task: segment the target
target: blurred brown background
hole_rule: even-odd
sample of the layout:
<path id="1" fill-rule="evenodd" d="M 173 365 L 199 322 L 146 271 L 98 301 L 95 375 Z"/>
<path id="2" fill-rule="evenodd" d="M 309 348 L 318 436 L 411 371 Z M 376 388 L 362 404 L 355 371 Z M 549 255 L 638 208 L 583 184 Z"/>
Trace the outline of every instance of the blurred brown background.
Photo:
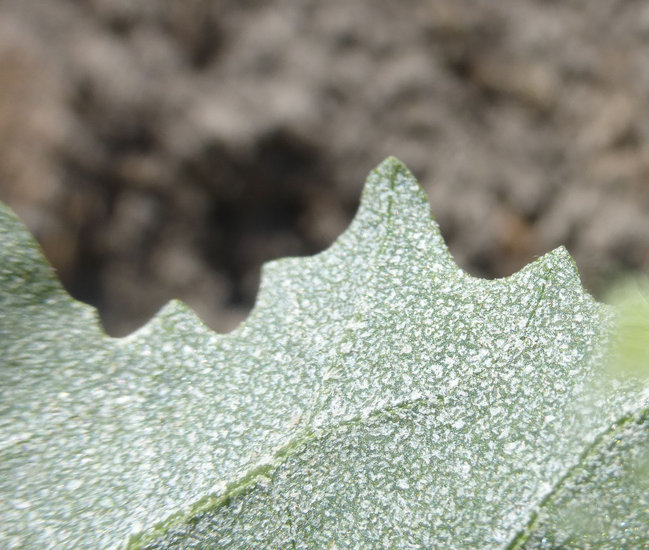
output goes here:
<path id="1" fill-rule="evenodd" d="M 644 0 L 399 0 L 164 0 L 0 0 L 0 196 L 23 217 L 72 294 L 97 306 L 110 334 L 124 334 L 141 324 L 172 296 L 184 299 L 214 328 L 227 331 L 243 318 L 254 300 L 261 262 L 280 256 L 310 254 L 327 247 L 352 219 L 366 173 L 390 153 L 404 160 L 426 188 L 436 217 L 458 263 L 472 274 L 489 277 L 506 275 L 559 244 L 567 244 L 588 287 L 597 294 L 619 273 L 649 268 L 649 4 Z"/>

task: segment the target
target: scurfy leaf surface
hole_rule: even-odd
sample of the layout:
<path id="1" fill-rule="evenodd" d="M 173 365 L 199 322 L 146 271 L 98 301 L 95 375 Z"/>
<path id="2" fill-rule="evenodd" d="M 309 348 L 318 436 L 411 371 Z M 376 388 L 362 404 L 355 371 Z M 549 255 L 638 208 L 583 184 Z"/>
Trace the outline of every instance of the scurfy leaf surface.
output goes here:
<path id="1" fill-rule="evenodd" d="M 122 340 L 107 338 L 98 326 L 93 309 L 71 300 L 53 277 L 29 235 L 8 210 L 0 210 L 0 503 L 0 548 L 109 548 L 127 544 L 133 548 L 377 548 L 551 548 L 554 540 L 580 547 L 580 540 L 614 548 L 649 538 L 649 491 L 628 491 L 633 475 L 647 463 L 646 392 L 633 381 L 606 382 L 599 372 L 612 314 L 584 292 L 568 252 L 558 248 L 507 279 L 491 281 L 472 278 L 456 267 L 430 214 L 426 198 L 411 174 L 395 159 L 387 159 L 369 177 L 355 221 L 330 249 L 312 258 L 286 259 L 265 265 L 258 302 L 248 320 L 228 336 L 213 334 L 181 303 L 168 304 L 145 328 Z M 573 510 L 591 500 L 607 519 L 607 535 L 580 527 Z"/>

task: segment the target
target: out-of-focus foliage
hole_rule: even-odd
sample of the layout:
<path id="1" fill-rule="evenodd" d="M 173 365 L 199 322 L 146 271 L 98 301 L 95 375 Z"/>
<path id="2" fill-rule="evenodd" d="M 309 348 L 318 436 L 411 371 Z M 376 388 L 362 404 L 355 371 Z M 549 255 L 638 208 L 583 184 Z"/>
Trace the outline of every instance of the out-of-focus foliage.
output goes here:
<path id="1" fill-rule="evenodd" d="M 649 378 L 649 278 L 632 278 L 616 286 L 612 291 L 607 300 L 616 307 L 617 313 L 616 332 L 609 362 L 612 376 L 632 376 Z"/>

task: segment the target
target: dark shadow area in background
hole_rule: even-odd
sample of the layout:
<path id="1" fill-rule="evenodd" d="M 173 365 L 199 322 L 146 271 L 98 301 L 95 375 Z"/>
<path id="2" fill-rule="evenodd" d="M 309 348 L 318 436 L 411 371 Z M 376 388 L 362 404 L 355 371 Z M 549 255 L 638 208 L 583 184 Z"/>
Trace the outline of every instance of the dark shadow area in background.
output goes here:
<path id="1" fill-rule="evenodd" d="M 254 301 L 261 263 L 277 257 L 312 254 L 329 246 L 351 221 L 366 174 L 387 155 L 396 155 L 410 167 L 426 190 L 443 233 L 459 265 L 475 276 L 504 277 L 561 243 L 569 246 L 588 288 L 597 294 L 621 273 L 649 268 L 649 9 L 643 1 L 590 2 L 436 0 L 376 1 L 318 0 L 138 2 L 115 0 L 0 1 L 0 196 L 22 216 L 73 295 L 98 307 L 108 332 L 117 336 L 135 329 L 173 296 L 188 302 L 215 330 L 227 331 L 243 319 Z"/>

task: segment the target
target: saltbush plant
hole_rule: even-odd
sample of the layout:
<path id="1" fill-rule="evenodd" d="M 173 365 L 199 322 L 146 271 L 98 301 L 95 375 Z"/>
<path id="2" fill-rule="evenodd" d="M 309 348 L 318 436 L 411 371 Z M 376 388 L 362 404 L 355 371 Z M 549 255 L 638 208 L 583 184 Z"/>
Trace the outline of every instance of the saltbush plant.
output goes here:
<path id="1" fill-rule="evenodd" d="M 506 548 L 637 548 L 649 545 L 649 454 L 648 391 L 641 367 L 647 357 L 643 329 L 648 308 L 633 302 L 632 346 L 612 334 L 625 314 L 597 302 L 583 290 L 573 261 L 563 247 L 549 253 L 509 278 L 490 281 L 471 277 L 456 266 L 429 211 L 426 198 L 408 169 L 391 157 L 368 177 L 360 208 L 350 228 L 326 251 L 313 257 L 284 259 L 265 265 L 258 300 L 247 321 L 229 335 L 213 334 L 182 303 L 170 303 L 147 326 L 121 340 L 104 335 L 91 308 L 68 297 L 25 229 L 7 208 L 0 209 L 0 392 L 0 503 L 0 545 L 4 548 Z M 627 357 L 623 376 L 610 376 L 610 357 Z M 610 342 L 623 342 L 614 354 Z"/>

